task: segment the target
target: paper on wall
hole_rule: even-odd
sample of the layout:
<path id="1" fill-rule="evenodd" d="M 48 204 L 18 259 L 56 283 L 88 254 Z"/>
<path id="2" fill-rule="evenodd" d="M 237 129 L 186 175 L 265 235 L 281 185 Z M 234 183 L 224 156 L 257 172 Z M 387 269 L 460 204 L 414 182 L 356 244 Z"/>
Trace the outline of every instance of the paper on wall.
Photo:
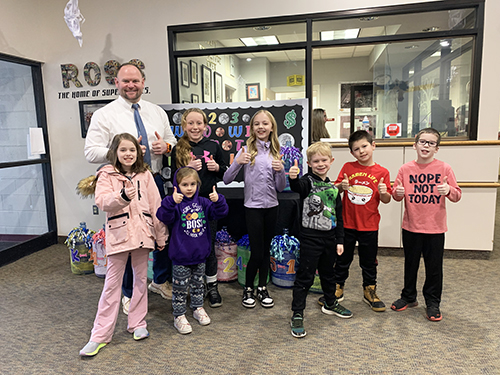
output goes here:
<path id="1" fill-rule="evenodd" d="M 29 146 L 28 155 L 31 156 L 39 155 L 44 154 L 46 153 L 45 148 L 43 136 L 43 132 L 42 128 L 30 128 L 29 131 L 29 140 L 28 144 Z"/>

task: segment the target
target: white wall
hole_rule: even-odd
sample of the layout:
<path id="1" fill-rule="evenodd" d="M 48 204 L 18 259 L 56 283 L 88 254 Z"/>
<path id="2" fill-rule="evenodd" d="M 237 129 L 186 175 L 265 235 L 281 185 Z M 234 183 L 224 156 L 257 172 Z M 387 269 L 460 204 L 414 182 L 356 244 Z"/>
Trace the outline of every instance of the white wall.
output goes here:
<path id="1" fill-rule="evenodd" d="M 241 2 L 225 0 L 183 2 L 151 0 L 140 3 L 130 0 L 112 0 L 104 1 L 92 0 L 80 1 L 80 9 L 86 20 L 82 27 L 84 44 L 81 49 L 65 24 L 63 17 L 66 0 L 39 1 L 35 0 L 3 0 L 0 15 L 0 52 L 45 62 L 43 70 L 49 134 L 55 190 L 56 211 L 60 235 L 65 235 L 82 220 L 86 220 L 92 228 L 100 228 L 104 218 L 91 215 L 92 200 L 81 200 L 75 193 L 75 187 L 79 179 L 95 172 L 95 166 L 87 163 L 83 155 L 84 141 L 80 135 L 78 99 L 58 99 L 58 92 L 75 91 L 74 87 L 65 91 L 62 86 L 60 64 L 72 63 L 78 66 L 84 89 L 92 89 L 83 81 L 83 65 L 92 60 L 102 68 L 106 61 L 112 59 L 124 62 L 134 58 L 140 59 L 146 64 L 147 83 L 151 92 L 144 98 L 157 103 L 171 103 L 167 36 L 166 29 L 168 25 L 309 13 L 413 3 L 413 0 L 355 0 L 348 2 L 337 0 L 319 0 L 312 2 L 277 0 L 273 2 L 257 0 L 242 9 Z M 479 139 L 496 139 L 498 130 L 500 109 L 498 102 L 498 75 L 496 67 L 500 58 L 497 42 L 500 38 L 497 17 L 500 12 L 500 3 L 496 0 L 487 0 L 481 90 Z M 110 88 L 103 80 L 96 89 Z M 489 163 L 498 161 L 484 160 L 485 165 Z M 477 160 L 482 160 L 478 153 Z M 481 164 L 476 168 L 481 171 Z"/>

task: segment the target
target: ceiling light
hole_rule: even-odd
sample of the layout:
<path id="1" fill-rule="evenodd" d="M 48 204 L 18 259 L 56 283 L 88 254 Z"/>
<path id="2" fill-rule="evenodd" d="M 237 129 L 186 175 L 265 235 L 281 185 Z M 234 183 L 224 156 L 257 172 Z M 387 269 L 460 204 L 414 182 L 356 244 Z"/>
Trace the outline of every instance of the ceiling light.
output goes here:
<path id="1" fill-rule="evenodd" d="M 427 32 L 431 32 L 440 30 L 438 29 L 440 28 L 436 26 L 433 26 L 426 28 L 421 31 Z"/>
<path id="2" fill-rule="evenodd" d="M 450 41 L 448 40 L 441 40 L 440 43 L 441 47 L 449 47 L 450 45 Z"/>
<path id="3" fill-rule="evenodd" d="M 417 45 L 408 45 L 410 46 L 405 46 L 405 49 L 415 49 L 420 47 Z"/>
<path id="4" fill-rule="evenodd" d="M 252 61 L 252 58 L 249 57 L 245 60 L 248 62 Z"/>
<path id="5" fill-rule="evenodd" d="M 253 37 L 240 38 L 241 42 L 245 44 L 245 46 L 250 47 L 250 46 L 269 45 L 275 45 L 279 44 L 279 42 L 276 36 L 272 35 L 273 36 Z"/>
<path id="6" fill-rule="evenodd" d="M 343 39 L 353 39 L 358 37 L 360 28 L 354 28 L 356 29 L 351 29 L 332 31 L 324 31 L 320 32 L 321 40 L 324 41 Z"/>
<path id="7" fill-rule="evenodd" d="M 265 31 L 271 29 L 271 26 L 259 26 L 252 28 L 257 31 Z"/>

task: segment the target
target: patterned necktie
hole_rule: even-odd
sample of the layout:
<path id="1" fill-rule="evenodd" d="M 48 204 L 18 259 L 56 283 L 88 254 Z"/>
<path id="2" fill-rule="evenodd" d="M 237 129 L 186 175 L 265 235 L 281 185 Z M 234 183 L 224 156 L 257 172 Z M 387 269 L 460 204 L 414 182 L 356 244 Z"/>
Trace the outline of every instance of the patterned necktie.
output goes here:
<path id="1" fill-rule="evenodd" d="M 138 109 L 139 109 L 139 104 L 135 103 L 131 105 L 134 110 L 134 118 L 138 133 L 139 136 L 142 136 L 142 139 L 141 144 L 146 146 L 146 151 L 144 155 L 144 160 L 147 164 L 151 165 L 151 158 L 148 139 L 147 134 Z"/>

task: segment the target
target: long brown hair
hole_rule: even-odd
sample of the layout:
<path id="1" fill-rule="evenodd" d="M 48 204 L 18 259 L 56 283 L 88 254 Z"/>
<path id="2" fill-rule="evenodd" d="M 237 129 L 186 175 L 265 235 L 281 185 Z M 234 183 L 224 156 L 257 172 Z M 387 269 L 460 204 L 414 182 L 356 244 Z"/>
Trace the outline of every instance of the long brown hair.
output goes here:
<path id="1" fill-rule="evenodd" d="M 208 120 L 206 115 L 201 109 L 197 108 L 190 108 L 185 111 L 182 116 L 181 125 L 184 132 L 182 136 L 178 141 L 176 145 L 176 161 L 177 167 L 182 167 L 186 166 L 190 163 L 191 159 L 191 154 L 192 148 L 189 142 L 189 138 L 185 130 L 187 123 L 186 119 L 189 114 L 194 112 L 202 115 L 203 119 L 205 125 L 208 125 Z"/>
<path id="2" fill-rule="evenodd" d="M 272 125 L 272 129 L 269 136 L 270 146 L 270 152 L 274 160 L 275 159 L 280 159 L 280 144 L 278 139 L 277 130 L 277 125 L 276 121 L 274 117 L 269 111 L 265 110 L 260 110 L 254 114 L 250 121 L 250 136 L 246 143 L 247 147 L 247 151 L 251 156 L 251 165 L 255 165 L 255 158 L 258 153 L 256 143 L 257 138 L 255 132 L 253 128 L 255 117 L 261 113 L 263 113 L 267 115 Z"/>
<path id="3" fill-rule="evenodd" d="M 131 167 L 130 172 L 135 173 L 139 173 L 144 172 L 148 170 L 147 166 L 144 162 L 142 150 L 138 141 L 136 137 L 128 133 L 122 133 L 114 136 L 108 151 L 107 154 L 107 159 L 114 168 L 121 173 L 125 174 L 126 172 L 118 159 L 117 152 L 120 145 L 123 140 L 127 140 L 133 143 L 137 151 L 137 157 L 135 163 Z"/>
<path id="4" fill-rule="evenodd" d="M 313 110 L 312 118 L 312 122 L 311 141 L 314 142 L 320 141 L 321 138 L 331 138 L 326 128 L 325 123 L 326 125 L 325 116 L 325 109 L 317 108 Z"/>

